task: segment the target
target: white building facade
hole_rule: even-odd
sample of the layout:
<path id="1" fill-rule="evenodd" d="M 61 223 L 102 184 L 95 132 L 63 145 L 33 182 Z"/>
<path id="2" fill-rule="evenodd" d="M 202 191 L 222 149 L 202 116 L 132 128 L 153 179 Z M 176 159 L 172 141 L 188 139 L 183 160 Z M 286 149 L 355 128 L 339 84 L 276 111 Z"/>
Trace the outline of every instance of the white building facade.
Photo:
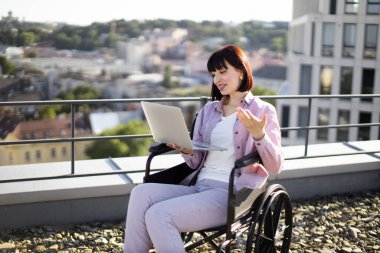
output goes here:
<path id="1" fill-rule="evenodd" d="M 287 62 L 287 76 L 289 95 L 328 95 L 351 94 L 380 94 L 380 0 L 293 0 L 293 18 L 289 25 L 289 36 Z M 367 99 L 357 98 L 350 99 L 313 99 L 310 114 L 310 126 L 380 122 L 380 98 Z M 310 130 L 309 137 L 309 143 L 315 143 L 378 139 L 380 138 L 380 131 L 378 126 L 374 127 L 357 127 Z M 308 99 L 288 100 L 277 100 L 277 105 L 281 127 L 306 126 L 308 121 Z M 289 131 L 283 133 L 283 144 L 292 145 L 305 143 L 306 131 Z"/>

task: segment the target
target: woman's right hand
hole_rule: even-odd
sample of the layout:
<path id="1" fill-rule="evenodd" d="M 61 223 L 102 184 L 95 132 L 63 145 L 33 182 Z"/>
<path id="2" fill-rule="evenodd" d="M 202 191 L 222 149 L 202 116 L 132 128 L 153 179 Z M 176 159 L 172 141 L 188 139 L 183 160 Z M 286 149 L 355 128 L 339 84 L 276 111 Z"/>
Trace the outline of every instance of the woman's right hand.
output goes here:
<path id="1" fill-rule="evenodd" d="M 167 144 L 167 146 L 176 150 L 184 154 L 192 154 L 192 150 L 189 150 L 181 147 L 175 144 Z"/>

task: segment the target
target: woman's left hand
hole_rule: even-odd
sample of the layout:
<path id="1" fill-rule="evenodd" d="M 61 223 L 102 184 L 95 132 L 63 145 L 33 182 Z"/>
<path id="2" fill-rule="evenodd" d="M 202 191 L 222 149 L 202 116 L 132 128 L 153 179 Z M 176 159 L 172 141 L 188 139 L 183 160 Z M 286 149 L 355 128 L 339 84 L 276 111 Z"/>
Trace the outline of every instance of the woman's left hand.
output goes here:
<path id="1" fill-rule="evenodd" d="M 192 150 L 189 150 L 181 147 L 175 144 L 167 144 L 167 146 L 176 150 L 184 154 L 192 154 Z"/>
<path id="2" fill-rule="evenodd" d="M 265 128 L 267 117 L 265 114 L 260 119 L 253 115 L 251 111 L 240 107 L 239 106 L 236 110 L 237 114 L 237 117 L 239 120 L 247 129 L 252 135 L 255 140 L 260 140 L 264 137 L 265 133 Z"/>

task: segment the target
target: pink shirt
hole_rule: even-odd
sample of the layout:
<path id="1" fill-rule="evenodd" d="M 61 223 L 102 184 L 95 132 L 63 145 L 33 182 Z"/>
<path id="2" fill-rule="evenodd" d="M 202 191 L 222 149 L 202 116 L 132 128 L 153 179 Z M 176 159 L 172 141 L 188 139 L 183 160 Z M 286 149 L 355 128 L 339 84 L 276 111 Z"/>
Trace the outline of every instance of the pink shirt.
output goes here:
<path id="1" fill-rule="evenodd" d="M 281 146 L 281 134 L 275 109 L 272 105 L 254 96 L 250 91 L 241 102 L 240 107 L 250 110 L 257 118 L 261 118 L 265 113 L 267 116 L 267 120 L 265 128 L 265 135 L 261 140 L 257 141 L 253 138 L 246 128 L 238 120 L 234 123 L 233 132 L 233 141 L 235 153 L 235 158 L 238 159 L 257 150 L 262 160 L 266 172 L 261 171 L 259 174 L 242 175 L 245 181 L 244 184 L 246 185 L 247 176 L 253 181 L 249 183 L 251 188 L 257 188 L 259 183 L 263 181 L 263 174 L 267 179 L 268 175 L 267 171 L 273 174 L 277 174 L 281 172 L 284 159 L 283 152 Z M 193 140 L 201 142 L 210 143 L 211 132 L 214 128 L 216 124 L 220 121 L 223 114 L 221 101 L 214 101 L 206 104 L 200 111 L 197 117 L 193 134 Z M 192 154 L 187 155 L 182 153 L 182 155 L 188 165 L 194 169 L 199 169 L 203 167 L 205 159 L 207 155 L 207 151 L 194 150 Z M 239 186 L 239 177 L 235 182 Z M 243 169 L 242 174 L 248 173 Z"/>

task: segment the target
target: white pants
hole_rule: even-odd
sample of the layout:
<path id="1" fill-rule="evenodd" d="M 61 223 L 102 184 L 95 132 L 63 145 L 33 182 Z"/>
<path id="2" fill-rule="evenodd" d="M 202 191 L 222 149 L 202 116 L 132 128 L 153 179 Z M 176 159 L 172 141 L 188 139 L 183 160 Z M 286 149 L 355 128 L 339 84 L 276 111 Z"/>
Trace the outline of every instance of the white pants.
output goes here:
<path id="1" fill-rule="evenodd" d="M 149 183 L 138 185 L 132 190 L 128 206 L 128 212 L 126 220 L 126 228 L 124 244 L 124 253 L 147 253 L 153 244 L 158 253 L 174 253 L 185 252 L 183 242 L 179 232 L 187 232 L 196 231 L 208 228 L 220 226 L 226 224 L 228 195 L 228 184 L 223 182 L 205 179 L 198 182 L 193 186 L 176 185 Z"/>

